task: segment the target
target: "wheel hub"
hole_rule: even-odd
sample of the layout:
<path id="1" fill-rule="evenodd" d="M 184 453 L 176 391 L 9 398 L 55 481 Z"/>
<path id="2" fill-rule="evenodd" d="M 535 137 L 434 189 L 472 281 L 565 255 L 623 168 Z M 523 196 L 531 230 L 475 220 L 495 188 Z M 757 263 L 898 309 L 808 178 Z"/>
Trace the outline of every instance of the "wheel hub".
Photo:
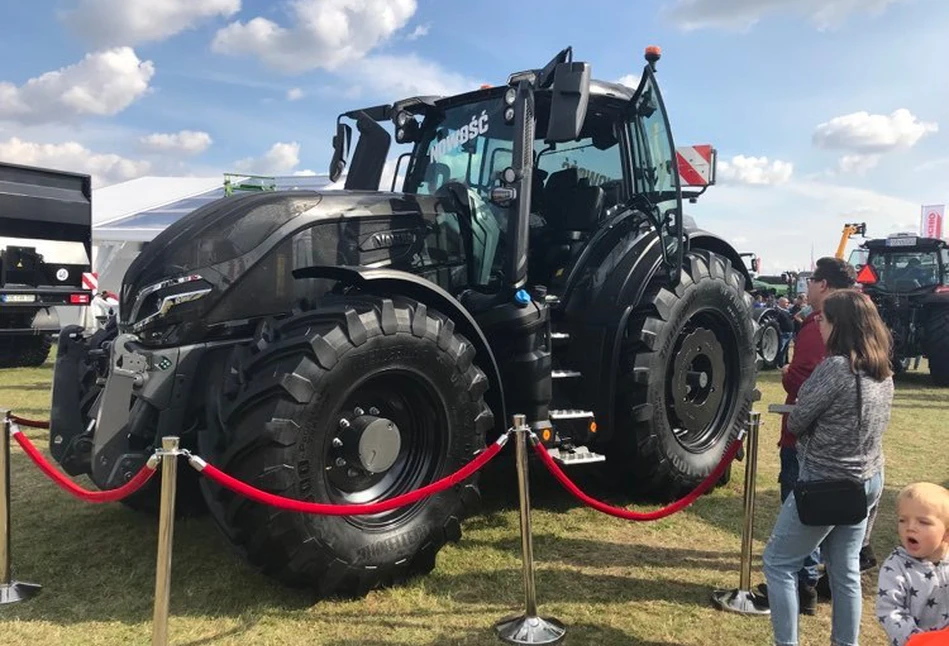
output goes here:
<path id="1" fill-rule="evenodd" d="M 391 420 L 372 413 L 366 414 L 360 409 L 356 409 L 354 418 L 350 421 L 344 417 L 340 422 L 340 432 L 333 442 L 334 447 L 340 450 L 336 463 L 338 467 L 354 467 L 372 475 L 383 473 L 392 467 L 398 457 L 401 447 L 401 434 L 396 424 Z"/>
<path id="2" fill-rule="evenodd" d="M 700 432 L 712 423 L 725 395 L 724 385 L 726 374 L 724 354 L 721 344 L 713 332 L 704 328 L 698 328 L 683 339 L 675 360 L 672 392 L 674 412 L 687 431 Z"/>

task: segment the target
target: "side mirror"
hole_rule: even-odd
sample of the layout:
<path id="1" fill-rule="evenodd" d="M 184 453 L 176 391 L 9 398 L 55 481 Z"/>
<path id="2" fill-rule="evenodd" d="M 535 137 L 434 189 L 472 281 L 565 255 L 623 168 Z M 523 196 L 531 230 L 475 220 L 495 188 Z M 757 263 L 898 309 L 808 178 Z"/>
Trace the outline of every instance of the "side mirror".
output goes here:
<path id="1" fill-rule="evenodd" d="M 575 141 L 580 137 L 589 102 L 591 67 L 589 63 L 579 62 L 557 64 L 554 71 L 549 119 L 545 139 L 545 143 L 555 143 Z"/>
<path id="2" fill-rule="evenodd" d="M 376 121 L 362 111 L 355 114 L 359 135 L 359 139 L 353 154 L 352 166 L 349 172 L 344 186 L 345 190 L 379 190 L 381 179 L 390 145 L 391 137 L 387 131 Z"/>
<path id="3" fill-rule="evenodd" d="M 751 271 L 755 273 L 759 272 L 759 263 L 758 258 L 755 257 L 751 259 Z"/>
<path id="4" fill-rule="evenodd" d="M 334 152 L 330 165 L 329 176 L 332 182 L 338 181 L 346 167 L 348 158 L 352 135 L 352 129 L 349 125 L 337 122 L 337 132 L 332 141 Z"/>

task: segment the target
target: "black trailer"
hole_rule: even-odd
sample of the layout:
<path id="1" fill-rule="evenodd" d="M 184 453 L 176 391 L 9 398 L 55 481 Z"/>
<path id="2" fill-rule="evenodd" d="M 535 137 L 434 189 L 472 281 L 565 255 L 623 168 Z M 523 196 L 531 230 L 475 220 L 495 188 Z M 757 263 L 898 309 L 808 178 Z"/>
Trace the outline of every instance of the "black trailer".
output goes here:
<path id="1" fill-rule="evenodd" d="M 83 274 L 91 272 L 92 237 L 91 178 L 87 175 L 4 163 L 0 163 L 0 367 L 39 366 L 47 359 L 53 336 L 60 328 L 57 308 L 90 305 L 92 291 L 83 287 Z"/>

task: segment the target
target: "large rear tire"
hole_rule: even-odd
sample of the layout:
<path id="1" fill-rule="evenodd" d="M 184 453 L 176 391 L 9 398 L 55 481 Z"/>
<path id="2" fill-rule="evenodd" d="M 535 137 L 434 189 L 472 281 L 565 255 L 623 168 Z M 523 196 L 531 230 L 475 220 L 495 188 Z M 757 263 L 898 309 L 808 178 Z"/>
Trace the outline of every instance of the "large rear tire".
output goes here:
<path id="1" fill-rule="evenodd" d="M 746 421 L 755 397 L 756 355 L 750 295 L 745 292 L 743 276 L 723 257 L 700 250 L 688 253 L 679 284 L 673 292 L 656 284 L 633 315 L 628 328 L 617 385 L 618 395 L 617 424 L 608 462 L 627 487 L 636 492 L 670 498 L 684 495 L 712 472 Z"/>
<path id="2" fill-rule="evenodd" d="M 949 307 L 940 307 L 930 311 L 925 323 L 926 355 L 928 360 L 931 379 L 935 385 L 942 387 L 949 386 Z"/>
<path id="3" fill-rule="evenodd" d="M 473 364 L 474 346 L 455 331 L 452 321 L 414 301 L 361 296 L 341 298 L 277 323 L 262 326 L 256 347 L 236 351 L 226 371 L 230 381 L 221 398 L 222 404 L 199 441 L 201 453 L 229 474 L 256 487 L 287 497 L 336 504 L 368 503 L 414 490 L 456 471 L 484 447 L 485 434 L 493 425 L 493 415 L 482 398 L 489 385 L 483 372 Z M 408 507 L 373 516 L 321 516 L 285 512 L 240 498 L 204 480 L 203 486 L 212 514 L 226 535 L 254 566 L 287 585 L 313 587 L 322 595 L 363 596 L 371 589 L 433 570 L 437 553 L 447 541 L 460 539 L 462 521 L 480 501 L 474 478 Z M 398 447 L 379 445 L 379 454 L 390 453 L 383 471 L 374 471 L 365 463 L 365 454 L 355 450 L 378 425 L 392 425 L 399 437 Z"/>

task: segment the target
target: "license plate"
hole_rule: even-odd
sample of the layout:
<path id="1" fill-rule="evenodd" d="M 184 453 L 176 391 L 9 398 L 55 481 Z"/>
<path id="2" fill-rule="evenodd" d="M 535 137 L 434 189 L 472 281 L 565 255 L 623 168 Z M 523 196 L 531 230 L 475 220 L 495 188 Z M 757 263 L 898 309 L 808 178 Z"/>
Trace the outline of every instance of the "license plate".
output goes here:
<path id="1" fill-rule="evenodd" d="M 896 247 L 915 246 L 917 243 L 917 237 L 912 237 L 910 238 L 893 238 L 887 239 L 887 246 L 892 247 Z"/>
<path id="2" fill-rule="evenodd" d="M 10 303 L 30 303 L 35 302 L 36 298 L 35 294 L 5 294 L 1 297 L 3 302 Z"/>

